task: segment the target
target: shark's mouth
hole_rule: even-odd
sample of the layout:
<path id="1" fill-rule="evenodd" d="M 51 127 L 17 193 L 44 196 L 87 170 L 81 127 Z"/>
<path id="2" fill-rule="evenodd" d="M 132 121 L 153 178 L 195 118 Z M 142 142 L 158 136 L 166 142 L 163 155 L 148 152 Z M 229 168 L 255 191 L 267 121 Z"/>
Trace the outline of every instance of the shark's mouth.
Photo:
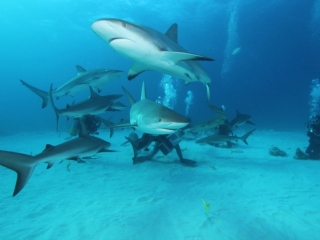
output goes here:
<path id="1" fill-rule="evenodd" d="M 109 44 L 110 43 L 117 40 L 126 39 L 124 38 L 112 38 L 109 40 Z"/>

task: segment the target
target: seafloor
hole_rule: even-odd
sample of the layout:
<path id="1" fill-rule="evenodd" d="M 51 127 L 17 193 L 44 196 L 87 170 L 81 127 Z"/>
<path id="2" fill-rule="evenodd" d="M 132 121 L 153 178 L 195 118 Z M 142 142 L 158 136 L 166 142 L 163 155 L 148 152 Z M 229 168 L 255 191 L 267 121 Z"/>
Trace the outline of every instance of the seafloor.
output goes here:
<path id="1" fill-rule="evenodd" d="M 102 130 L 98 136 L 112 143 L 111 149 L 118 150 L 113 153 L 100 153 L 96 159 L 89 160 L 83 164 L 65 161 L 59 164 L 60 160 L 50 169 L 46 170 L 46 164 L 39 164 L 25 188 L 17 196 L 12 197 L 16 176 L 15 172 L 1 167 L 0 200 L 0 239 L 132 239 L 221 239 L 320 239 L 320 161 L 297 160 L 293 158 L 297 146 L 304 150 L 308 143 L 305 132 L 282 132 L 257 130 L 248 138 L 249 146 L 239 142 L 234 148 L 234 153 L 230 149 L 196 145 L 193 141 L 182 141 L 181 145 L 185 157 L 198 161 L 197 167 L 187 167 L 180 164 L 174 151 L 165 158 L 160 154 L 152 161 L 134 165 L 131 160 L 133 153 L 130 145 L 120 146 L 129 131 L 118 131 L 111 140 L 108 131 Z M 2 150 L 14 151 L 27 154 L 36 154 L 42 151 L 47 143 L 54 144 L 62 143 L 68 133 L 44 132 L 28 132 L 0 137 L 0 145 Z M 268 151 L 271 146 L 277 146 L 287 152 L 288 157 L 275 157 L 270 155 Z M 207 215 L 202 199 L 211 205 Z"/>

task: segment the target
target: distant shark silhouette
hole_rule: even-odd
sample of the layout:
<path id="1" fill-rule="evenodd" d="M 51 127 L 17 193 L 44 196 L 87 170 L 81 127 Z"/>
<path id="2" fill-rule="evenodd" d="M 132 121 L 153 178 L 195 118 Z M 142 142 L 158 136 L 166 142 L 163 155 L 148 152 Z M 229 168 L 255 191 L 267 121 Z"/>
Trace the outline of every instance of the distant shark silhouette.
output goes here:
<path id="1" fill-rule="evenodd" d="M 67 82 L 58 88 L 53 91 L 53 96 L 57 98 L 68 95 L 73 96 L 78 92 L 86 89 L 90 86 L 98 89 L 99 93 L 105 84 L 112 81 L 117 79 L 124 75 L 124 72 L 119 70 L 112 70 L 102 69 L 86 71 L 85 69 L 78 65 L 76 66 L 78 73 L 78 75 Z M 22 84 L 38 95 L 43 100 L 42 107 L 43 109 L 47 106 L 49 99 L 49 93 L 32 86 L 24 81 L 20 80 Z"/>
<path id="2" fill-rule="evenodd" d="M 22 190 L 27 183 L 31 176 L 33 172 L 35 167 L 40 163 L 47 163 L 48 167 L 46 168 L 51 168 L 55 161 L 64 159 L 75 160 L 82 157 L 87 157 L 92 156 L 100 152 L 113 152 L 112 150 L 108 150 L 111 144 L 108 142 L 96 137 L 86 135 L 85 131 L 81 130 L 81 136 L 77 138 L 71 140 L 55 146 L 47 144 L 44 151 L 34 156 L 19 153 L 15 152 L 5 151 L 0 150 L 0 165 L 1 165 L 14 171 L 17 173 L 17 178 L 15 188 L 13 194 L 14 197 Z M 83 128 L 83 122 L 82 124 L 82 130 Z"/>
<path id="3" fill-rule="evenodd" d="M 213 135 L 205 137 L 195 142 L 201 145 L 203 145 L 207 144 L 212 145 L 220 143 L 228 142 L 232 141 L 236 141 L 240 140 L 244 142 L 244 143 L 248 145 L 247 140 L 246 142 L 247 138 L 257 129 L 254 129 L 252 130 L 240 137 L 235 136 L 223 135 Z"/>
<path id="4" fill-rule="evenodd" d="M 225 123 L 226 118 L 226 114 L 222 109 L 209 104 L 206 105 L 212 110 L 215 111 L 218 115 L 214 118 L 208 121 L 204 122 L 200 124 L 184 130 L 186 132 L 196 132 L 212 130 L 220 125 Z"/>
<path id="5" fill-rule="evenodd" d="M 85 115 L 94 115 L 106 112 L 107 111 L 115 111 L 119 107 L 121 110 L 122 106 L 114 105 L 118 99 L 120 99 L 123 95 L 116 94 L 114 95 L 109 95 L 101 96 L 93 91 L 92 87 L 89 87 L 90 91 L 90 98 L 81 102 L 74 104 L 70 106 L 69 105 L 64 109 L 58 109 L 55 105 L 53 100 L 52 91 L 52 84 L 50 90 L 50 101 L 56 115 L 57 127 L 58 131 L 58 125 L 59 115 L 63 115 L 67 117 L 72 117 L 76 118 L 81 117 Z"/>
<path id="6" fill-rule="evenodd" d="M 149 27 L 140 25 L 119 19 L 106 18 L 95 21 L 91 26 L 93 31 L 113 48 L 121 54 L 134 61 L 128 74 L 128 79 L 131 80 L 143 72 L 149 70 L 153 70 L 161 72 L 184 80 L 186 84 L 193 82 L 201 82 L 206 85 L 207 99 L 210 100 L 210 90 L 209 86 L 211 79 L 202 67 L 195 60 L 213 61 L 213 59 L 208 57 L 189 53 L 178 44 L 178 25 L 174 24 L 169 28 L 165 35 Z"/>
<path id="7" fill-rule="evenodd" d="M 130 114 L 130 124 L 126 121 L 112 126 L 113 127 L 133 127 L 138 130 L 144 133 L 153 134 L 169 134 L 175 132 L 189 124 L 189 120 L 185 117 L 176 112 L 171 109 L 164 106 L 158 103 L 146 99 L 145 86 L 143 82 L 141 96 L 141 100 L 135 103 L 135 101 L 128 91 L 124 87 L 123 90 L 131 105 Z"/>
<path id="8" fill-rule="evenodd" d="M 250 121 L 252 117 L 253 116 L 251 116 L 247 114 L 241 114 L 237 109 L 236 112 L 236 116 L 230 123 L 231 127 L 238 127 L 247 123 L 248 124 L 254 125 L 256 124 Z"/>

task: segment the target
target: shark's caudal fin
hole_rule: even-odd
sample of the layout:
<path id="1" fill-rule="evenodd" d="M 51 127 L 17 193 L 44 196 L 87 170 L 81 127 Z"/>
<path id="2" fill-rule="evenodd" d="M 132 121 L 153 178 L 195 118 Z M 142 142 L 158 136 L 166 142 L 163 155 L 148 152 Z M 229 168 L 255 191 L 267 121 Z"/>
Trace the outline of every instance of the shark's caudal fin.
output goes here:
<path id="1" fill-rule="evenodd" d="M 58 131 L 58 127 L 59 115 L 59 109 L 55 107 L 57 106 L 54 105 L 54 103 L 52 95 L 52 85 L 51 83 L 50 88 L 49 94 L 51 105 L 56 115 L 56 131 Z"/>
<path id="2" fill-rule="evenodd" d="M 123 87 L 122 88 L 131 106 L 133 106 L 135 103 L 135 101 L 128 91 Z"/>
<path id="3" fill-rule="evenodd" d="M 241 137 L 240 138 L 244 143 L 248 145 L 247 141 L 245 140 L 257 129 L 254 129 L 250 131 Z"/>
<path id="4" fill-rule="evenodd" d="M 115 123 L 112 122 L 108 120 L 104 119 L 100 117 L 99 118 L 104 125 L 108 127 L 110 130 L 110 139 L 113 135 L 115 130 Z"/>
<path id="5" fill-rule="evenodd" d="M 21 83 L 36 94 L 40 97 L 41 97 L 43 101 L 42 104 L 42 108 L 45 108 L 47 105 L 49 100 L 49 96 L 48 92 L 41 90 L 30 85 L 24 81 L 20 79 Z"/>
<path id="6" fill-rule="evenodd" d="M 35 166 L 32 162 L 34 157 L 33 156 L 19 153 L 6 151 L 0 151 L 0 165 L 1 165 L 14 171 L 17 173 L 17 178 L 13 196 L 17 195 L 24 187 L 27 183 L 31 176 L 35 167 Z"/>

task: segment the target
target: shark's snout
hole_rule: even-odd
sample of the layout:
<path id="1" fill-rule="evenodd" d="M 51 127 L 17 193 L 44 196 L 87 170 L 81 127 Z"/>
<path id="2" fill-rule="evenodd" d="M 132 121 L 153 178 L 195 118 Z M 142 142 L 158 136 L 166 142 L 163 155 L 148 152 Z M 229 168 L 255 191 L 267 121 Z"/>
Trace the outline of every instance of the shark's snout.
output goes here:
<path id="1" fill-rule="evenodd" d="M 105 20 L 98 20 L 94 22 L 93 22 L 91 26 L 92 30 L 101 38 L 105 41 L 107 42 L 111 42 L 109 41 L 117 36 L 114 35 L 114 30 L 112 26 L 113 25 L 110 25 L 109 21 Z"/>

